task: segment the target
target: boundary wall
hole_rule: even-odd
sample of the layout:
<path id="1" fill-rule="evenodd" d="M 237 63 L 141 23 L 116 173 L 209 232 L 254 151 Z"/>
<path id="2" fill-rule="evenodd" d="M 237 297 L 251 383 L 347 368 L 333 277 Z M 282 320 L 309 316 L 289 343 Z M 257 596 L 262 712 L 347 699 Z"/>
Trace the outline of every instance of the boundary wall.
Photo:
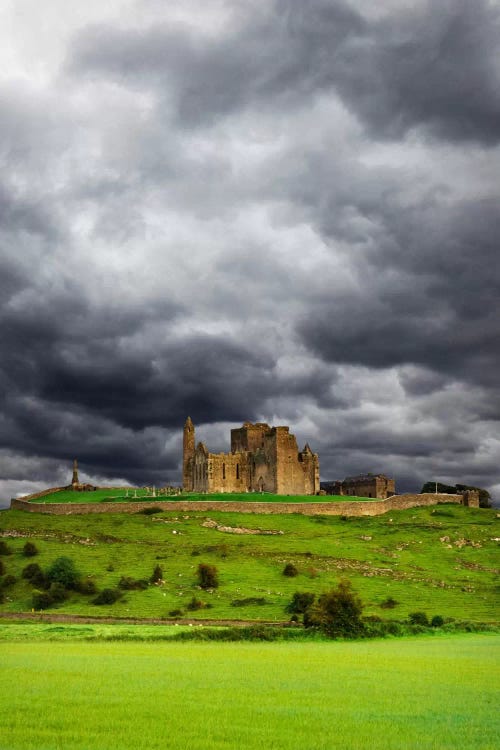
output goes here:
<path id="1" fill-rule="evenodd" d="M 37 513 L 60 515 L 81 515 L 95 513 L 136 513 L 147 508 L 156 507 L 166 511 L 188 512 L 193 511 L 219 511 L 261 514 L 341 515 L 352 516 L 373 516 L 380 515 L 392 510 L 402 510 L 416 507 L 429 506 L 445 503 L 468 505 L 472 507 L 479 507 L 478 498 L 466 496 L 470 493 L 462 495 L 442 494 L 413 494 L 395 495 L 384 500 L 292 503 L 286 502 L 252 502 L 197 500 L 160 501 L 152 500 L 123 503 L 37 503 L 31 504 L 29 499 L 49 494 L 55 490 L 48 490 L 44 493 L 39 493 L 28 498 L 11 500 L 11 509 Z"/>

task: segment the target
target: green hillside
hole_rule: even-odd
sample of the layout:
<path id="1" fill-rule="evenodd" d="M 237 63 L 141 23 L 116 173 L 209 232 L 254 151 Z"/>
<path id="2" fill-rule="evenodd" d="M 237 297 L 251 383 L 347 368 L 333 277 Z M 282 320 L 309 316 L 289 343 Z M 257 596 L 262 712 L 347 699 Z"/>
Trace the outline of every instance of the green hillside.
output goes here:
<path id="1" fill-rule="evenodd" d="M 341 577 L 349 578 L 365 604 L 365 615 L 402 619 L 415 610 L 474 621 L 494 622 L 499 620 L 498 555 L 499 522 L 496 511 L 448 505 L 401 511 L 370 518 L 308 517 L 297 515 L 263 515 L 211 512 L 136 514 L 102 514 L 78 516 L 53 516 L 10 511 L 0 512 L 0 537 L 13 554 L 0 556 L 5 576 L 14 576 L 16 581 L 4 589 L 0 612 L 31 612 L 33 586 L 20 576 L 25 565 L 36 562 L 45 570 L 61 555 L 72 558 L 81 576 L 90 576 L 99 590 L 116 587 L 122 576 L 148 580 L 157 564 L 162 568 L 164 582 L 141 590 L 123 591 L 123 599 L 111 605 L 93 605 L 93 597 L 75 593 L 49 611 L 82 615 L 151 618 L 168 618 L 176 609 L 191 618 L 282 621 L 289 618 L 284 609 L 296 590 L 319 593 L 336 585 Z M 220 586 L 211 592 L 198 589 L 196 574 L 200 562 L 217 566 Z M 26 540 L 34 542 L 40 553 L 29 559 L 22 554 Z M 227 533 L 215 525 L 252 531 L 280 532 L 272 534 Z M 287 562 L 296 566 L 299 575 L 289 578 L 282 573 Z M 187 608 L 193 596 L 209 607 L 192 611 Z M 380 606 L 390 598 L 398 602 L 392 610 Z M 214 524 L 204 526 L 208 517 Z"/>

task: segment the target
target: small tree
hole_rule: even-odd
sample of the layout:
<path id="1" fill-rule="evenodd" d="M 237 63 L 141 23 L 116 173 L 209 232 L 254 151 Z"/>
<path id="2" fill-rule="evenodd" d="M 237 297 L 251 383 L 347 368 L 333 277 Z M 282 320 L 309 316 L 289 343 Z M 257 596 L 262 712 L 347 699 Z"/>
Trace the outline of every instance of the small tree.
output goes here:
<path id="1" fill-rule="evenodd" d="M 46 575 L 48 580 L 52 583 L 61 583 L 66 589 L 73 589 L 79 577 L 73 560 L 67 557 L 58 557 L 49 568 Z"/>
<path id="2" fill-rule="evenodd" d="M 348 580 L 341 580 L 337 588 L 325 593 L 320 596 L 316 605 L 307 610 L 304 620 L 304 624 L 318 626 L 326 634 L 331 637 L 352 637 L 363 633 L 363 625 L 361 618 L 363 606 L 360 599 L 353 590 L 351 584 Z"/>
<path id="3" fill-rule="evenodd" d="M 152 583 L 157 583 L 163 580 L 163 571 L 160 565 L 156 565 L 150 579 L 151 584 Z"/>
<path id="4" fill-rule="evenodd" d="M 2 560 L 0 560 L 0 575 L 3 575 L 5 572 L 5 566 Z"/>
<path id="5" fill-rule="evenodd" d="M 48 588 L 48 581 L 43 571 L 40 566 L 36 563 L 28 563 L 22 571 L 22 578 L 30 581 L 34 586 L 42 588 Z"/>
<path id="6" fill-rule="evenodd" d="M 29 541 L 27 541 L 24 546 L 23 549 L 23 555 L 26 557 L 32 557 L 38 554 L 39 552 L 38 548 L 36 546 L 33 542 Z"/>
<path id="7" fill-rule="evenodd" d="M 197 570 L 198 579 L 200 587 L 204 589 L 213 589 L 218 587 L 218 575 L 217 568 L 213 565 L 206 564 L 200 563 Z"/>
<path id="8" fill-rule="evenodd" d="M 32 605 L 34 609 L 39 610 L 47 609 L 54 604 L 54 600 L 48 591 L 38 591 L 34 590 L 32 597 Z"/>
<path id="9" fill-rule="evenodd" d="M 296 567 L 293 563 L 287 563 L 284 568 L 283 571 L 283 575 L 289 577 L 295 577 L 298 575 L 298 571 Z"/>
<path id="10" fill-rule="evenodd" d="M 315 594 L 311 592 L 295 592 L 290 603 L 286 608 L 287 612 L 295 614 L 304 614 L 307 610 L 314 602 L 315 598 Z"/>
<path id="11" fill-rule="evenodd" d="M 428 626 L 429 622 L 428 617 L 426 613 L 421 611 L 417 611 L 415 612 L 409 613 L 408 617 L 409 623 L 415 625 Z"/>
<path id="12" fill-rule="evenodd" d="M 0 555 L 5 556 L 11 555 L 12 551 L 8 545 L 4 540 L 0 540 Z"/>

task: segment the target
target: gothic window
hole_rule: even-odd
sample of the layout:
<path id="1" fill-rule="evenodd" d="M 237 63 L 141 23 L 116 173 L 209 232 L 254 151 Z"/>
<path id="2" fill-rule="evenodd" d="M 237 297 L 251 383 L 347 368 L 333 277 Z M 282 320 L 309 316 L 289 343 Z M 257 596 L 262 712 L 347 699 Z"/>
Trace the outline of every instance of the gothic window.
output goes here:
<path id="1" fill-rule="evenodd" d="M 222 466 L 222 478 L 224 481 L 226 477 L 225 468 L 225 463 L 223 463 Z"/>
<path id="2" fill-rule="evenodd" d="M 237 463 L 236 466 L 236 479 L 239 479 L 240 477 L 240 470 L 239 463 Z"/>

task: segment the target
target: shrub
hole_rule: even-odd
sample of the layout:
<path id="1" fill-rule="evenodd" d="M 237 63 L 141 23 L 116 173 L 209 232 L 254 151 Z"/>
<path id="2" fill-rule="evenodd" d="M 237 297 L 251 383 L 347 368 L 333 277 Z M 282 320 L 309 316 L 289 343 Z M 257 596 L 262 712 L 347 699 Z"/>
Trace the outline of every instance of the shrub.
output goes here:
<path id="1" fill-rule="evenodd" d="M 92 595 L 97 593 L 97 588 L 95 583 L 92 579 L 88 578 L 82 579 L 78 579 L 75 584 L 74 589 L 79 593 L 85 595 Z"/>
<path id="2" fill-rule="evenodd" d="M 3 575 L 5 572 L 5 566 L 2 560 L 0 560 L 0 575 Z"/>
<path id="3" fill-rule="evenodd" d="M 156 565 L 151 576 L 150 581 L 152 583 L 157 583 L 163 580 L 163 571 L 161 566 L 160 565 Z"/>
<path id="4" fill-rule="evenodd" d="M 93 604 L 98 605 L 112 604 L 120 599 L 122 595 L 120 591 L 116 589 L 105 588 L 98 594 L 96 598 L 92 600 Z"/>
<path id="5" fill-rule="evenodd" d="M 425 612 L 417 611 L 409 614 L 408 616 L 408 620 L 410 624 L 415 625 L 428 626 L 429 624 L 428 618 Z"/>
<path id="6" fill-rule="evenodd" d="M 172 617 L 177 618 L 182 616 L 183 615 L 183 611 L 180 609 L 176 609 L 172 610 L 168 613 L 170 617 Z"/>
<path id="7" fill-rule="evenodd" d="M 213 589 L 218 587 L 218 572 L 216 567 L 208 564 L 200 563 L 197 570 L 198 579 L 200 587 L 204 589 Z"/>
<path id="8" fill-rule="evenodd" d="M 65 588 L 69 589 L 74 588 L 79 576 L 74 563 L 72 559 L 63 556 L 56 559 L 49 568 L 46 575 L 48 580 L 52 583 L 61 583 Z"/>
<path id="9" fill-rule="evenodd" d="M 315 599 L 315 594 L 311 592 L 300 592 L 296 591 L 293 595 L 291 602 L 287 605 L 286 610 L 287 612 L 297 614 L 304 614 L 308 608 L 312 605 Z"/>
<path id="10" fill-rule="evenodd" d="M 24 546 L 23 549 L 23 555 L 26 557 L 32 557 L 38 554 L 39 552 L 38 548 L 36 546 L 33 542 L 27 541 Z"/>
<path id="11" fill-rule="evenodd" d="M 148 507 L 143 509 L 139 511 L 140 514 L 147 515 L 152 515 L 163 512 L 163 509 L 159 507 L 155 506 L 153 507 Z"/>
<path id="12" fill-rule="evenodd" d="M 393 598 L 389 596 L 388 598 L 383 601 L 379 606 L 383 609 L 392 609 L 396 607 L 399 603 L 398 601 Z"/>
<path id="13" fill-rule="evenodd" d="M 147 588 L 149 584 L 147 580 L 143 579 L 135 579 L 131 577 L 122 576 L 118 584 L 119 588 L 123 590 L 143 590 Z M 157 580 L 161 580 L 161 577 Z M 161 570 L 158 565 L 159 570 Z"/>
<path id="14" fill-rule="evenodd" d="M 11 555 L 12 551 L 8 545 L 4 540 L 0 540 L 0 555 L 5 556 Z"/>
<path id="15" fill-rule="evenodd" d="M 39 610 L 47 609 L 55 603 L 52 597 L 49 592 L 45 591 L 34 590 L 32 597 L 32 605 L 34 609 Z"/>
<path id="16" fill-rule="evenodd" d="M 283 571 L 283 575 L 289 577 L 295 577 L 298 575 L 298 571 L 296 567 L 293 563 L 287 563 L 284 568 Z"/>
<path id="17" fill-rule="evenodd" d="M 50 587 L 48 593 L 52 598 L 54 602 L 62 602 L 68 598 L 68 592 L 64 585 L 58 582 L 53 582 Z"/>
<path id="18" fill-rule="evenodd" d="M 444 619 L 443 617 L 439 615 L 434 615 L 430 623 L 432 627 L 442 627 L 444 624 Z"/>
<path id="19" fill-rule="evenodd" d="M 22 578 L 30 581 L 34 586 L 42 588 L 48 588 L 48 582 L 46 577 L 43 571 L 40 566 L 36 563 L 31 563 L 23 568 L 22 573 Z"/>
<path id="20" fill-rule="evenodd" d="M 318 626 L 328 637 L 350 637 L 362 635 L 364 627 L 361 620 L 362 606 L 361 600 L 353 590 L 350 582 L 346 580 L 341 580 L 337 588 L 322 594 L 319 598 L 317 604 L 307 610 L 304 617 L 304 624 Z"/>
<path id="21" fill-rule="evenodd" d="M 14 575 L 8 574 L 1 578 L 0 581 L 0 588 L 3 589 L 9 588 L 15 584 L 17 579 Z"/>
<path id="22" fill-rule="evenodd" d="M 188 604 L 187 604 L 186 608 L 190 611 L 194 611 L 198 610 L 203 609 L 205 605 L 204 604 L 200 599 L 197 599 L 194 595 Z"/>

